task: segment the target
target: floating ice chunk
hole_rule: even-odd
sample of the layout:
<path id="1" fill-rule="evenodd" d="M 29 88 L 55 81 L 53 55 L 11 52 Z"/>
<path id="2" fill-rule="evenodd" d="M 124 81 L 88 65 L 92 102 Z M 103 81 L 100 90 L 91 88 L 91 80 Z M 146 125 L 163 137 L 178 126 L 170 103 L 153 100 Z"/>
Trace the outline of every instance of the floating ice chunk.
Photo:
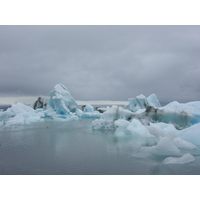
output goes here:
<path id="1" fill-rule="evenodd" d="M 169 157 L 164 160 L 163 159 L 163 164 L 183 164 L 193 162 L 195 160 L 193 156 L 189 153 L 187 153 L 181 157 L 178 158 L 174 157 Z"/>
<path id="2" fill-rule="evenodd" d="M 163 107 L 161 108 L 164 109 L 170 109 L 176 111 L 180 111 L 178 112 L 184 111 L 196 117 L 196 118 L 191 120 L 191 123 L 194 124 L 195 124 L 200 122 L 200 101 L 197 101 L 185 103 L 180 103 L 176 101 L 174 101 L 170 103 Z"/>
<path id="3" fill-rule="evenodd" d="M 147 98 L 148 103 L 150 106 L 157 107 L 161 107 L 160 103 L 156 95 L 154 93 L 152 94 L 148 97 Z"/>
<path id="4" fill-rule="evenodd" d="M 96 119 L 100 118 L 100 114 L 101 115 L 98 111 L 94 111 L 94 110 L 93 106 L 92 106 L 88 104 L 84 107 L 84 111 L 82 111 L 79 109 L 76 110 L 77 115 L 82 118 L 92 118 Z"/>
<path id="5" fill-rule="evenodd" d="M 32 115 L 25 113 L 21 113 L 19 114 L 18 114 L 15 116 L 11 118 L 7 121 L 6 120 L 5 127 L 13 125 L 27 125 L 34 122 L 41 122 L 45 120 L 40 118 L 42 117 L 36 115 Z"/>
<path id="6" fill-rule="evenodd" d="M 155 137 L 149 133 L 147 129 L 137 120 L 132 120 L 132 122 L 122 119 L 119 119 L 114 122 L 114 123 L 116 127 L 116 131 L 114 133 L 115 136 L 120 137 L 130 137 L 134 138 L 133 142 L 132 143 L 133 147 L 131 148 L 138 148 L 142 146 L 151 146 L 156 144 L 157 142 Z"/>
<path id="7" fill-rule="evenodd" d="M 150 126 L 156 128 L 161 129 L 164 131 L 163 134 L 164 132 L 163 136 L 164 136 L 171 132 L 177 132 L 178 131 L 173 124 L 168 124 L 161 122 L 157 122 L 159 123 L 150 123 Z"/>
<path id="8" fill-rule="evenodd" d="M 134 112 L 135 112 L 140 109 L 147 108 L 145 107 L 149 105 L 149 104 L 145 96 L 141 94 L 141 95 L 135 97 L 137 98 L 130 98 L 128 99 L 129 103 L 127 106 L 128 109 Z"/>
<path id="9" fill-rule="evenodd" d="M 119 119 L 114 122 L 114 123 L 117 129 L 116 130 L 114 134 L 117 136 L 125 136 L 127 134 L 131 135 L 131 132 L 126 128 L 129 126 L 130 122 L 126 120 L 122 119 Z"/>
<path id="10" fill-rule="evenodd" d="M 198 147 L 196 146 L 191 143 L 184 140 L 179 137 L 177 137 L 173 140 L 173 144 L 179 148 L 188 149 L 195 149 Z"/>
<path id="11" fill-rule="evenodd" d="M 111 130 L 115 129 L 114 121 L 113 120 L 105 119 L 97 119 L 92 121 L 92 125 L 94 130 Z"/>
<path id="12" fill-rule="evenodd" d="M 118 106 L 114 105 L 111 107 L 107 107 L 107 109 L 101 116 L 102 119 L 114 120 L 113 121 L 118 119 L 118 108 L 119 110 Z"/>
<path id="13" fill-rule="evenodd" d="M 99 119 L 101 114 L 97 111 L 92 112 L 94 113 L 88 112 L 84 112 L 78 117 L 85 118 L 90 118 L 95 119 Z"/>
<path id="14" fill-rule="evenodd" d="M 49 105 L 57 112 L 55 113 L 63 115 L 67 115 L 71 112 L 76 112 L 76 110 L 78 107 L 78 106 L 74 99 L 71 95 L 67 88 L 63 85 L 62 84 L 58 84 L 53 88 L 55 89 L 50 92 L 50 96 Z"/>
<path id="15" fill-rule="evenodd" d="M 132 119 L 132 120 L 128 126 L 127 128 L 132 134 L 139 135 L 143 137 L 154 137 L 153 135 L 149 133 L 148 129 L 143 125 L 142 125 L 140 121 L 136 119 Z"/>
<path id="16" fill-rule="evenodd" d="M 159 141 L 160 139 L 168 134 L 170 134 L 172 132 L 176 133 L 178 131 L 174 126 L 173 124 L 168 124 L 161 122 L 157 123 L 151 123 L 149 124 L 151 125 L 147 126 L 146 127 L 152 135 L 154 135 L 158 140 Z"/>
<path id="17" fill-rule="evenodd" d="M 135 98 L 129 98 L 128 101 L 129 103 L 127 107 L 128 107 L 128 109 L 134 112 L 142 108 L 140 106 L 138 103 L 137 99 Z"/>
<path id="18" fill-rule="evenodd" d="M 149 106 L 149 104 L 146 97 L 142 94 L 141 94 L 137 96 L 136 97 L 136 98 L 141 108 L 145 108 L 148 104 Z"/>
<path id="19" fill-rule="evenodd" d="M 178 132 L 179 137 L 186 141 L 190 142 L 195 145 L 199 146 L 200 144 L 200 123 L 199 123 L 197 124 L 196 124 L 192 126 L 180 131 L 181 132 Z"/>
<path id="20" fill-rule="evenodd" d="M 92 107 L 90 104 L 87 104 L 84 108 L 84 112 L 88 112 L 93 113 L 94 111 L 93 105 Z"/>
<path id="21" fill-rule="evenodd" d="M 119 106 L 114 105 L 111 107 L 107 107 L 107 110 L 103 113 L 100 115 L 100 119 L 93 121 L 93 128 L 96 129 L 115 129 L 115 125 L 114 122 L 119 119 L 131 120 L 130 119 L 132 118 L 133 114 L 131 111 L 124 109 L 123 108 Z"/>
<path id="22" fill-rule="evenodd" d="M 150 134 L 154 135 L 157 139 L 158 141 L 165 135 L 165 131 L 160 128 L 148 126 L 145 127 L 148 129 L 148 130 Z"/>
<path id="23" fill-rule="evenodd" d="M 2 121 L 2 125 L 8 126 L 11 125 L 19 125 L 28 124 L 32 122 L 44 121 L 40 118 L 44 115 L 40 112 L 38 112 L 33 109 L 32 108 L 21 103 L 16 103 L 18 104 L 12 104 L 11 108 L 9 108 L 4 112 L 0 113 L 0 121 Z"/>
<path id="24" fill-rule="evenodd" d="M 76 114 L 78 117 L 82 117 L 81 116 L 83 113 L 83 111 L 78 108 L 76 110 Z"/>
<path id="25" fill-rule="evenodd" d="M 12 104 L 11 108 L 9 108 L 4 112 L 8 112 L 12 115 L 14 115 L 22 113 L 33 113 L 31 114 L 35 113 L 35 110 L 28 106 L 22 103 L 19 103 L 19 102 L 15 104 Z"/>
<path id="26" fill-rule="evenodd" d="M 180 103 L 176 101 L 172 101 L 174 102 L 171 102 L 165 106 L 161 108 L 165 109 L 165 108 L 181 111 L 185 111 L 189 113 L 189 114 L 196 115 L 200 115 L 200 101 L 191 102 L 185 103 Z"/>
<path id="27" fill-rule="evenodd" d="M 150 147 L 150 152 L 157 155 L 180 155 L 180 150 L 174 145 L 173 141 L 176 136 L 176 134 L 175 133 L 171 133 L 169 134 L 164 137 L 162 137 L 156 146 Z"/>
<path id="28" fill-rule="evenodd" d="M 136 111 L 135 114 L 140 114 L 144 112 L 145 112 L 146 109 L 140 109 Z"/>
<path id="29" fill-rule="evenodd" d="M 190 122 L 191 120 L 195 118 L 194 116 L 184 111 L 178 111 L 170 109 L 161 109 L 155 108 L 151 106 L 147 106 L 145 112 L 141 113 L 136 115 L 137 118 L 141 120 L 142 119 L 147 119 L 151 122 L 161 122 L 174 124 L 174 126 L 178 129 L 182 129 L 187 127 L 191 125 Z"/>
<path id="30" fill-rule="evenodd" d="M 88 106 L 87 104 L 84 108 L 84 111 L 81 110 L 77 108 L 76 111 L 77 116 L 81 118 L 86 118 L 99 119 L 101 115 L 98 111 L 94 111 L 94 110 L 93 106 L 92 106 L 88 104 Z"/>
<path id="31" fill-rule="evenodd" d="M 117 126 L 116 127 L 124 129 L 126 129 L 130 123 L 129 121 L 123 119 L 119 119 L 117 120 L 113 123 Z"/>
<path id="32" fill-rule="evenodd" d="M 107 119 L 115 121 L 115 120 L 119 119 L 123 119 L 130 120 L 134 114 L 131 111 L 124 109 L 120 106 L 113 105 L 112 107 L 107 107 L 107 109 L 101 116 L 102 119 Z"/>

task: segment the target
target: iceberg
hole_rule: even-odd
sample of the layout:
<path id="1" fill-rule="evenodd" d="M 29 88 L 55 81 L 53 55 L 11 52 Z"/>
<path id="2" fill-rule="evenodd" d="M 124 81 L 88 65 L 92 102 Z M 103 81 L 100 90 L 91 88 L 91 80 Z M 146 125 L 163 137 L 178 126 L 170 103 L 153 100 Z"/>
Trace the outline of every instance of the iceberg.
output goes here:
<path id="1" fill-rule="evenodd" d="M 139 120 L 136 119 L 132 119 L 132 120 L 128 126 L 127 129 L 133 134 L 138 135 L 142 137 L 154 137 L 153 135 L 149 133 L 148 129 L 143 125 L 142 124 Z"/>
<path id="2" fill-rule="evenodd" d="M 33 122 L 36 122 L 43 121 L 42 116 L 43 118 L 43 113 L 39 112 L 38 112 L 30 107 L 25 105 L 21 103 L 15 103 L 17 104 L 12 104 L 11 108 L 9 108 L 5 111 L 4 112 L 0 112 L 0 120 L 2 123 L 1 125 L 5 126 L 16 125 L 24 125 L 29 124 Z"/>
<path id="3" fill-rule="evenodd" d="M 147 128 L 143 125 L 142 125 L 140 121 L 136 119 L 134 119 L 130 122 L 126 120 L 122 119 L 119 119 L 114 122 L 114 123 L 116 127 L 114 134 L 118 139 L 127 138 L 129 139 L 133 146 L 131 148 L 137 149 L 143 146 L 151 146 L 156 144 L 157 142 L 157 141 L 154 135 L 150 134 Z M 132 139 L 132 143 L 131 141 Z"/>
<path id="4" fill-rule="evenodd" d="M 200 123 L 198 123 L 192 126 L 182 130 L 179 133 L 178 131 L 178 136 L 182 139 L 191 143 L 195 145 L 200 146 Z"/>
<path id="5" fill-rule="evenodd" d="M 195 160 L 193 156 L 189 153 L 184 154 L 182 157 L 175 158 L 177 157 L 170 157 L 166 158 L 163 162 L 163 164 L 183 164 L 193 162 Z"/>
<path id="6" fill-rule="evenodd" d="M 122 119 L 119 119 L 114 122 L 116 129 L 115 133 L 113 133 L 117 136 L 125 136 L 126 134 L 131 135 L 131 132 L 126 128 L 129 126 L 130 122 L 126 120 Z"/>
<path id="7" fill-rule="evenodd" d="M 137 98 L 129 98 L 128 101 L 129 103 L 127 107 L 128 109 L 134 112 L 140 109 L 146 108 L 147 104 L 148 106 L 149 104 L 145 96 L 141 94 L 138 96 L 135 97 Z"/>
<path id="8" fill-rule="evenodd" d="M 152 107 L 153 106 L 147 106 L 146 110 L 145 111 L 141 113 L 136 115 L 135 117 L 141 120 L 145 120 L 147 121 L 156 123 L 157 122 L 161 122 L 174 124 L 174 126 L 178 129 L 182 129 L 190 126 L 191 125 L 190 121 L 196 118 L 192 115 L 184 111 L 177 110 L 173 110 L 168 108 L 161 109 Z"/>
<path id="9" fill-rule="evenodd" d="M 93 106 L 92 106 L 89 104 L 87 104 L 84 108 L 82 112 L 80 109 L 77 109 L 76 114 L 77 112 L 77 115 L 81 118 L 95 118 L 93 119 L 97 118 L 100 118 L 100 114 L 99 112 L 94 110 Z"/>
<path id="10" fill-rule="evenodd" d="M 94 111 L 93 105 L 92 107 L 90 104 L 87 104 L 84 108 L 84 112 L 88 112 L 93 113 Z"/>
<path id="11" fill-rule="evenodd" d="M 151 106 L 155 107 L 156 108 L 161 107 L 160 103 L 156 95 L 154 93 L 152 94 L 151 95 L 147 97 L 148 104 Z"/>
<path id="12" fill-rule="evenodd" d="M 180 103 L 176 101 L 174 101 L 170 103 L 163 107 L 161 108 L 164 109 L 168 109 L 181 112 L 182 111 L 184 111 L 194 116 L 195 118 L 190 121 L 192 122 L 190 123 L 195 124 L 200 122 L 200 101 L 197 101 L 185 103 Z"/>
<path id="13" fill-rule="evenodd" d="M 148 106 L 152 106 L 156 108 L 161 107 L 160 103 L 156 95 L 154 93 L 152 94 L 148 97 L 147 98 L 142 94 L 139 95 L 134 98 L 129 98 L 128 100 L 129 104 L 125 107 L 128 109 L 134 112 L 135 112 L 141 109 L 145 109 Z"/>
<path id="14" fill-rule="evenodd" d="M 93 121 L 93 129 L 115 129 L 116 127 L 114 123 L 116 120 L 120 119 L 129 120 L 133 117 L 134 113 L 128 110 L 123 108 L 120 106 L 119 106 L 114 105 L 110 107 L 108 106 L 106 111 L 100 115 L 100 119 Z"/>
<path id="15" fill-rule="evenodd" d="M 74 99 L 71 95 L 67 88 L 63 85 L 61 84 L 57 84 L 54 88 L 50 93 L 49 105 L 55 110 L 57 114 L 62 115 L 69 115 L 71 111 L 72 112 L 76 112 L 77 107 L 78 109 L 78 104 L 76 103 Z"/>
<path id="16" fill-rule="evenodd" d="M 94 130 L 114 130 L 115 128 L 113 120 L 103 119 L 96 119 L 92 121 L 92 125 Z"/>
<path id="17" fill-rule="evenodd" d="M 176 146 L 174 145 L 173 141 L 176 136 L 176 134 L 172 132 L 171 133 L 161 138 L 160 141 L 158 141 L 157 145 L 152 147 L 148 147 L 150 152 L 153 154 L 158 155 L 171 155 L 176 156 L 181 154 L 181 153 L 180 149 Z"/>
<path id="18" fill-rule="evenodd" d="M 180 149 L 197 149 L 198 147 L 191 143 L 184 140 L 179 137 L 176 137 L 173 141 L 174 145 L 178 147 Z"/>
<path id="19" fill-rule="evenodd" d="M 128 110 L 123 108 L 120 106 L 112 105 L 114 106 L 108 107 L 107 106 L 107 110 L 103 113 L 102 112 L 101 118 L 104 119 L 109 119 L 114 121 L 118 119 L 121 119 L 130 120 L 134 114 L 134 113 Z"/>

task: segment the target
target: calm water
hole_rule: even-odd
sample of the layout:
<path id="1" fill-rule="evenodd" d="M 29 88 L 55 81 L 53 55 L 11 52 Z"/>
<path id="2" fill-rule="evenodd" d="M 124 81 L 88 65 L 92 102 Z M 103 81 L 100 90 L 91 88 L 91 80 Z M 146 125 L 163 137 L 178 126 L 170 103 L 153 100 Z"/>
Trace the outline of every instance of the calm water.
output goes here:
<path id="1" fill-rule="evenodd" d="M 132 138 L 117 138 L 112 131 L 96 131 L 92 130 L 92 119 L 84 119 L 79 121 L 67 122 L 47 122 L 34 124 L 27 126 L 17 126 L 4 129 L 0 129 L 0 174 L 27 175 L 35 174 L 36 175 L 54 175 L 58 174 L 63 175 L 114 175 L 159 174 L 200 174 L 200 150 L 198 149 L 191 153 L 196 156 L 194 162 L 182 165 L 170 165 L 162 164 L 164 157 L 148 156 L 142 155 L 138 152 L 137 145 Z"/>

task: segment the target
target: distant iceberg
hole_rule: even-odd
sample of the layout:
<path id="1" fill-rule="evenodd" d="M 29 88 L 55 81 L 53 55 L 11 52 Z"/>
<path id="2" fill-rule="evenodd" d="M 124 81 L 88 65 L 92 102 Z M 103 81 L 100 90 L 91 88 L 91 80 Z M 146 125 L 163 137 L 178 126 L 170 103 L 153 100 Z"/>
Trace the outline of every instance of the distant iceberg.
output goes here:
<path id="1" fill-rule="evenodd" d="M 148 106 L 152 106 L 156 108 L 157 108 L 161 107 L 160 103 L 156 95 L 155 94 L 151 94 L 150 96 L 146 98 L 143 94 L 139 94 L 141 95 L 134 97 L 136 98 L 130 98 L 128 99 L 129 103 L 126 107 L 128 109 L 134 112 L 135 112 L 140 109 L 144 109 Z"/>
<path id="2" fill-rule="evenodd" d="M 89 104 L 88 104 L 85 106 L 84 107 L 82 112 L 81 110 L 77 108 L 76 113 L 77 111 L 77 115 L 81 118 L 91 118 L 95 119 L 98 118 L 96 119 L 100 118 L 100 114 L 99 111 L 95 111 L 93 106 Z"/>

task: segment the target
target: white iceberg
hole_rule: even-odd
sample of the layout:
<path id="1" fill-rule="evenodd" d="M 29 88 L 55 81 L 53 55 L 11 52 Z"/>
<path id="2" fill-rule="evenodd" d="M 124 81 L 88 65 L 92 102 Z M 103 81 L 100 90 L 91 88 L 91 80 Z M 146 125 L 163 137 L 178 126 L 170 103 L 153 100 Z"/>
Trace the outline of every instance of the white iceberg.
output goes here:
<path id="1" fill-rule="evenodd" d="M 126 120 L 122 119 L 119 119 L 114 122 L 116 129 L 115 133 L 114 134 L 119 137 L 123 136 L 122 137 L 127 135 L 131 135 L 131 131 L 130 131 L 126 128 L 129 126 L 130 122 Z"/>
<path id="2" fill-rule="evenodd" d="M 2 124 L 0 124 L 6 126 L 13 125 L 24 125 L 29 124 L 33 122 L 36 122 L 43 121 L 42 117 L 44 117 L 44 114 L 33 109 L 32 108 L 21 103 L 15 103 L 17 104 L 12 104 L 11 108 L 9 108 L 5 111 L 0 113 L 0 121 L 2 121 Z"/>
<path id="3" fill-rule="evenodd" d="M 184 164 L 192 162 L 195 160 L 194 157 L 189 153 L 184 154 L 182 157 L 169 157 L 164 160 L 163 159 L 163 164 Z"/>
<path id="4" fill-rule="evenodd" d="M 184 140 L 189 142 L 195 145 L 200 146 L 200 123 L 196 123 L 198 124 L 195 124 L 192 126 L 180 131 L 181 132 L 178 132 L 179 137 Z"/>
<path id="5" fill-rule="evenodd" d="M 107 119 L 115 121 L 115 120 L 120 119 L 130 120 L 134 115 L 134 113 L 128 110 L 123 108 L 120 106 L 113 105 L 112 107 L 107 107 L 107 109 L 101 116 L 102 119 Z"/>
<path id="6" fill-rule="evenodd" d="M 100 115 L 100 119 L 93 121 L 93 128 L 96 129 L 115 129 L 116 127 L 114 123 L 116 120 L 120 119 L 129 120 L 133 117 L 134 113 L 128 110 L 123 108 L 120 106 L 113 105 L 112 107 L 107 107 L 107 110 L 103 113 Z"/>
<path id="7" fill-rule="evenodd" d="M 167 135 L 161 138 L 157 145 L 152 147 L 149 147 L 149 151 L 153 154 L 158 155 L 171 155 L 175 156 L 180 155 L 181 152 L 179 148 L 178 150 L 178 147 L 174 145 L 173 141 L 176 136 L 176 134 L 172 132 Z"/>
<path id="8" fill-rule="evenodd" d="M 173 142 L 173 143 L 177 148 L 182 149 L 195 149 L 198 147 L 196 146 L 190 142 L 186 141 L 179 137 L 178 136 L 178 134 L 179 136 L 181 131 L 176 129 L 173 124 L 169 124 L 163 123 L 159 122 L 161 123 L 150 123 L 150 126 L 146 126 L 150 133 L 154 135 L 155 135 L 159 142 L 163 137 L 165 137 L 167 135 L 172 133 L 177 136 L 177 137 L 174 137 Z"/>
<path id="9" fill-rule="evenodd" d="M 200 101 L 197 101 L 185 103 L 180 103 L 176 101 L 174 101 L 170 103 L 163 107 L 161 108 L 164 109 L 169 109 L 177 112 L 181 112 L 183 111 L 188 113 L 192 115 L 197 118 L 192 119 L 191 122 L 193 124 L 199 123 L 200 121 Z"/>
<path id="10" fill-rule="evenodd" d="M 148 129 L 143 125 L 142 125 L 140 121 L 136 119 L 132 119 L 132 121 L 130 123 L 127 128 L 132 134 L 141 136 L 142 137 L 154 137 L 153 135 L 149 133 Z"/>
<path id="11" fill-rule="evenodd" d="M 173 144 L 180 149 L 196 149 L 199 148 L 195 145 L 180 138 L 181 137 L 177 137 L 173 140 Z"/>
<path id="12" fill-rule="evenodd" d="M 151 95 L 147 97 L 148 104 L 151 106 L 155 107 L 156 108 L 161 107 L 161 105 L 156 95 L 154 93 L 152 94 Z"/>

